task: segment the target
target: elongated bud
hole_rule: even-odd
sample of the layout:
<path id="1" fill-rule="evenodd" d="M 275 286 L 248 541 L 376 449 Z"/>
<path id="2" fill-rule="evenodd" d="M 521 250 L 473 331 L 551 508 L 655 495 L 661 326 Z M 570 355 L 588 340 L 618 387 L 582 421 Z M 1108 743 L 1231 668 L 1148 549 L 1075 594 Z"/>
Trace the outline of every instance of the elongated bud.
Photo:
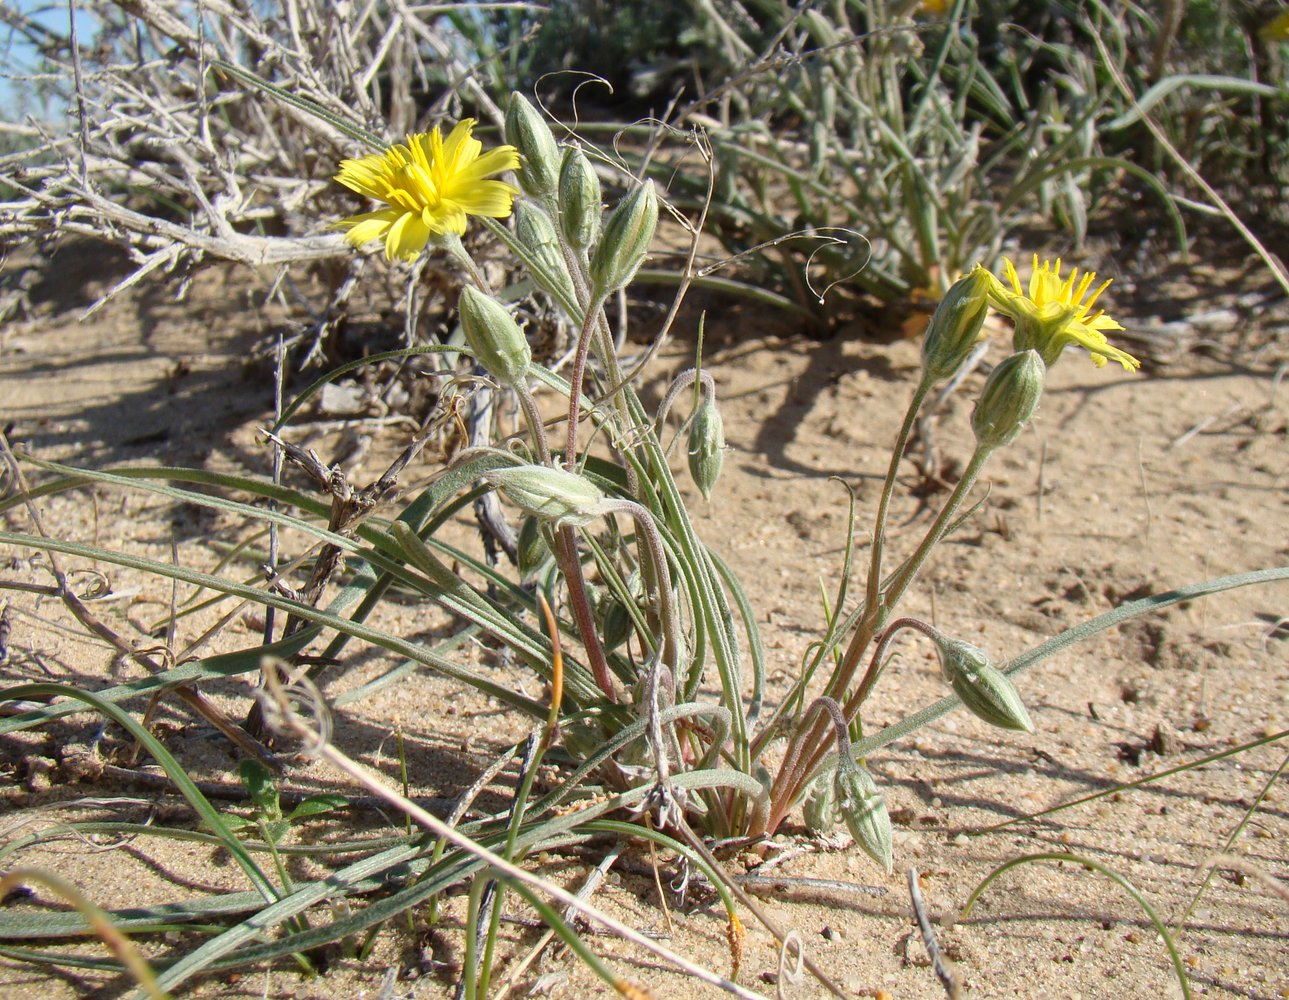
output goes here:
<path id="1" fill-rule="evenodd" d="M 893 840 L 891 823 L 884 799 L 868 771 L 851 761 L 842 760 L 834 775 L 834 793 L 836 806 L 857 844 L 889 874 L 893 866 Z"/>
<path id="2" fill-rule="evenodd" d="M 836 779 L 834 774 L 826 772 L 809 783 L 803 805 L 803 818 L 808 829 L 815 833 L 828 834 L 835 827 L 838 817 L 836 803 Z"/>
<path id="3" fill-rule="evenodd" d="M 593 245 L 600 231 L 603 211 L 600 181 L 592 164 L 580 148 L 570 147 L 565 150 L 559 178 L 559 195 L 560 223 L 563 234 L 571 245 L 582 252 Z"/>
<path id="4" fill-rule="evenodd" d="M 618 598 L 610 596 L 597 608 L 599 615 L 600 636 L 604 649 L 612 651 L 626 641 L 632 631 L 633 623 L 629 612 Z"/>
<path id="5" fill-rule="evenodd" d="M 1289 40 L 1289 10 L 1282 10 L 1259 28 L 1259 37 L 1268 42 L 1272 42 Z"/>
<path id="6" fill-rule="evenodd" d="M 688 442 L 688 464 L 691 475 L 705 500 L 709 500 L 722 468 L 725 443 L 722 418 L 715 401 L 705 396 L 691 425 Z"/>
<path id="7" fill-rule="evenodd" d="M 501 490 L 506 497 L 528 514 L 561 525 L 583 526 L 601 514 L 604 496 L 600 489 L 583 477 L 565 470 L 538 465 L 526 465 L 493 470 L 484 474 L 483 478 Z"/>
<path id="8" fill-rule="evenodd" d="M 611 214 L 602 237 L 593 254 L 589 269 L 599 295 L 606 295 L 628 283 L 641 265 L 651 242 L 657 225 L 658 211 L 657 198 L 652 181 L 647 180 L 623 199 Z"/>
<path id="9" fill-rule="evenodd" d="M 517 385 L 526 375 L 531 359 L 531 350 L 526 339 L 508 310 L 497 301 L 468 285 L 461 292 L 460 317 L 466 340 L 480 365 L 491 375 L 504 384 Z"/>
<path id="10" fill-rule="evenodd" d="M 997 727 L 1028 732 L 1034 732 L 1033 723 L 1017 691 L 1008 677 L 992 665 L 986 653 L 969 643 L 944 637 L 936 641 L 939 651 L 942 674 L 967 708 L 979 718 Z"/>
<path id="11" fill-rule="evenodd" d="M 528 194 L 540 198 L 554 198 L 557 189 L 560 158 L 556 141 L 544 118 L 520 92 L 512 92 L 505 118 L 504 130 L 507 143 L 517 148 L 524 164 L 517 175 L 521 185 Z"/>
<path id="12" fill-rule="evenodd" d="M 639 718 L 629 706 L 602 703 L 590 712 L 576 714 L 561 722 L 560 731 L 564 745 L 575 758 L 582 760 L 590 757 L 603 749 L 604 745 L 620 732 Z M 644 741 L 631 741 L 637 747 Z M 640 752 L 627 749 L 624 754 Z"/>
<path id="13" fill-rule="evenodd" d="M 583 718 L 575 717 L 568 720 L 561 720 L 559 731 L 563 745 L 569 754 L 576 760 L 584 760 L 593 755 L 609 738 L 599 720 L 592 718 Z"/>
<path id="14" fill-rule="evenodd" d="M 535 266 L 529 268 L 530 273 L 536 283 L 558 301 L 576 304 L 577 300 L 573 282 L 560 247 L 554 224 L 544 210 L 528 202 L 520 202 L 515 205 L 516 234 L 520 242 L 533 256 Z"/>
<path id="15" fill-rule="evenodd" d="M 997 366 L 988 378 L 974 409 L 972 417 L 973 430 L 980 446 L 991 449 L 1007 445 L 1015 439 L 1035 412 L 1044 386 L 1046 366 L 1037 351 L 1031 349 L 1011 355 Z"/>
<path id="16" fill-rule="evenodd" d="M 978 266 L 951 286 L 937 307 L 922 344 L 922 364 L 927 377 L 935 383 L 953 377 L 965 361 L 980 338 L 981 329 L 987 313 L 988 295 L 992 276 L 983 268 Z"/>
<path id="17" fill-rule="evenodd" d="M 522 523 L 518 534 L 516 559 L 522 580 L 528 580 L 535 576 L 551 555 L 549 545 L 542 531 L 541 519 L 534 517 L 526 517 Z"/>

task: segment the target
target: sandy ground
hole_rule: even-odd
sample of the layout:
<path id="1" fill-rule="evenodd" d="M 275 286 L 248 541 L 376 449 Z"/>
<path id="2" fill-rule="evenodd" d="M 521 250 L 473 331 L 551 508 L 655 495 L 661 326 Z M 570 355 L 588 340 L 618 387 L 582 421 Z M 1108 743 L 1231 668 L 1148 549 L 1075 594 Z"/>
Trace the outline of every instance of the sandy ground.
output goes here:
<path id="1" fill-rule="evenodd" d="M 1289 729 L 1288 585 L 1231 591 L 1104 634 L 1035 668 L 1019 682 L 1038 732 L 1003 735 L 959 711 L 871 759 L 895 822 L 896 873 L 886 877 L 842 836 L 822 841 L 789 824 L 768 848 L 761 873 L 785 880 L 762 904 L 851 995 L 942 996 L 911 920 L 904 871 L 915 865 L 944 946 L 972 997 L 1169 997 L 1180 993 L 1167 953 L 1144 912 L 1113 881 L 1073 863 L 1041 862 L 1002 875 L 966 922 L 949 925 L 975 885 L 998 864 L 1030 853 L 1070 852 L 1101 862 L 1132 882 L 1171 926 L 1181 918 L 1206 869 L 1270 784 L 1230 851 L 1248 875 L 1223 867 L 1176 936 L 1196 995 L 1289 998 L 1289 906 L 1263 879 L 1289 886 L 1289 816 L 1284 739 L 1086 805 L 990 831 L 989 827 Z M 1170 354 L 1167 365 L 1132 376 L 1070 354 L 1055 368 L 1035 424 L 988 468 L 989 504 L 940 552 L 905 608 L 1006 659 L 1121 602 L 1203 579 L 1285 564 L 1289 555 L 1289 405 L 1276 373 L 1285 360 L 1286 312 L 1256 281 L 1218 298 L 1210 284 L 1157 277 L 1119 286 L 1114 315 Z M 842 478 L 859 492 L 862 539 L 918 361 L 911 341 L 808 340 L 746 308 L 708 303 L 708 364 L 718 383 L 730 453 L 713 503 L 694 502 L 698 529 L 744 578 L 760 619 L 778 692 L 820 627 L 819 580 L 834 588 L 847 524 Z M 269 455 L 255 440 L 272 396 L 263 371 L 242 369 L 249 348 L 272 331 L 232 281 L 211 275 L 181 304 L 155 289 L 112 304 L 88 322 L 68 295 L 35 295 L 33 315 L 0 332 L 0 410 L 11 438 L 40 457 L 94 465 L 159 462 L 266 471 Z M 396 732 L 403 732 L 416 796 L 453 796 L 524 724 L 442 679 L 421 676 L 336 710 L 338 745 L 394 777 Z M 183 802 L 163 788 L 112 777 L 77 781 L 67 748 L 94 735 L 94 719 L 84 716 L 1 742 L 0 838 L 4 841 L 63 821 L 108 816 L 192 824 Z M 230 997 L 449 997 L 465 899 L 452 898 L 435 933 L 388 929 L 366 963 L 337 955 L 327 976 L 307 980 L 287 965 L 197 982 L 188 995 Z M 115 848 L 71 837 L 14 853 L 2 863 L 54 870 L 108 909 L 245 887 L 235 866 L 210 847 L 142 838 Z M 53 533 L 145 554 L 210 568 L 223 542 L 249 537 L 244 525 L 154 496 L 98 488 L 41 500 L 40 511 Z M 0 670 L 6 683 L 53 678 L 95 687 L 137 672 L 82 635 L 54 602 L 10 591 L 10 655 Z M 716 970 L 729 970 L 722 910 L 700 894 L 672 907 L 668 929 L 645 854 L 627 854 L 595 897 L 601 906 Z M 869 704 L 868 726 L 889 724 L 942 695 L 930 647 L 910 641 Z M 227 743 L 180 705 L 167 703 L 157 715 L 160 736 L 205 779 L 228 783 L 235 758 Z M 127 980 L 0 959 L 0 991 L 7 997 L 116 996 Z M 164 621 L 170 586 L 101 565 L 115 597 L 94 608 L 121 630 Z M 589 941 L 625 977 L 663 998 L 715 993 L 618 940 L 593 934 Z M 916 454 L 947 477 L 964 458 L 974 380 L 947 401 Z M 552 951 L 518 979 L 514 995 L 597 996 L 612 992 L 568 955 Z M 766 995 L 824 996 L 814 981 L 781 982 L 774 939 L 747 917 L 748 939 L 739 982 Z M 408 435 L 403 425 L 358 425 L 375 442 L 349 470 L 356 483 L 375 477 Z M 904 552 L 934 513 L 936 495 L 898 500 L 891 545 Z M 7 550 L 0 579 L 48 582 L 43 556 Z M 392 608 L 385 623 L 424 637 L 444 624 L 411 604 Z M 329 456 L 343 429 L 305 417 L 293 439 Z M 496 973 L 504 982 L 539 932 L 513 923 Z M 577 885 L 597 859 L 588 855 L 543 858 L 542 869 Z M 356 811 L 342 825 L 349 836 L 397 832 L 397 819 Z M 247 685 L 231 682 L 206 692 L 235 718 L 245 709 Z M 389 667 L 389 660 L 365 653 L 332 696 Z M 685 364 L 693 345 L 678 340 L 658 362 L 655 385 Z M 293 788 L 326 787 L 328 775 L 302 764 L 288 775 Z M 848 895 L 793 879 L 852 881 L 879 891 Z M 254 643 L 253 620 L 220 639 L 229 649 Z M 46 890 L 7 906 L 56 905 Z M 424 481 L 439 459 L 429 454 L 409 474 Z M 146 944 L 153 955 L 183 946 L 162 936 Z M 29 530 L 26 515 L 14 511 L 6 528 Z M 918 487 L 921 473 L 908 462 L 903 483 Z M 70 560 L 87 582 L 94 566 Z M 762 858 L 732 858 L 738 872 Z M 92 300 L 93 279 L 75 293 Z M 97 941 L 74 950 L 101 955 Z"/>

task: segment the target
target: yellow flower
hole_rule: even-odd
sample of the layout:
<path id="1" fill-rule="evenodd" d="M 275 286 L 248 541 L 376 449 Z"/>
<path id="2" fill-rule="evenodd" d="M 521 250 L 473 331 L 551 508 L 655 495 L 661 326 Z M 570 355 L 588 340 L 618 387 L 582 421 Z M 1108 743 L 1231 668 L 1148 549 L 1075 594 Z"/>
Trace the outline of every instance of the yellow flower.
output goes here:
<path id="1" fill-rule="evenodd" d="M 482 144 L 471 136 L 476 121 L 464 118 L 444 140 L 437 125 L 431 132 L 408 135 L 406 144 L 391 145 L 384 152 L 342 161 L 335 180 L 360 194 L 385 202 L 388 207 L 339 220 L 334 227 L 347 230 L 345 238 L 355 248 L 377 238 L 384 239 L 386 258 L 414 261 L 432 238 L 450 234 L 459 236 L 465 233 L 468 215 L 504 218 L 510 215 L 517 189 L 508 183 L 487 178 L 498 173 L 519 168 L 520 160 L 515 147 L 505 144 L 480 155 Z"/>
<path id="2" fill-rule="evenodd" d="M 1076 344 L 1088 350 L 1094 363 L 1100 368 L 1109 360 L 1119 362 L 1126 371 L 1134 371 L 1141 365 L 1137 359 L 1109 344 L 1103 331 L 1123 330 L 1122 326 L 1100 310 L 1090 312 L 1097 299 L 1112 282 L 1108 279 L 1088 294 L 1096 278 L 1095 272 L 1085 272 L 1080 280 L 1078 268 L 1072 268 L 1068 278 L 1060 279 L 1061 260 L 1040 262 L 1036 254 L 1027 292 L 1023 290 L 1015 266 L 1004 257 L 1004 271 L 1011 288 L 990 273 L 989 301 L 998 310 L 1016 323 L 1014 346 L 1016 351 L 1037 350 L 1047 365 L 1053 365 L 1067 345 Z"/>
<path id="3" fill-rule="evenodd" d="M 1264 40 L 1271 42 L 1289 40 L 1289 10 L 1283 10 L 1262 26 L 1259 33 Z"/>

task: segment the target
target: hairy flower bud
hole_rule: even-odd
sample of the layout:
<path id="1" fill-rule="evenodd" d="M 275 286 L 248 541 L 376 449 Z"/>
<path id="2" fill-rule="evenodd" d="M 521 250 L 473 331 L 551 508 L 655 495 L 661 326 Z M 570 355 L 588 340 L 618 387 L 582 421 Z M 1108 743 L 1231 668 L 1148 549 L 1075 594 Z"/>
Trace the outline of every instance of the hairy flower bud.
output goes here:
<path id="1" fill-rule="evenodd" d="M 565 470 L 539 465 L 524 465 L 493 470 L 484 474 L 484 479 L 501 490 L 506 497 L 528 514 L 561 525 L 583 526 L 601 514 L 604 496 L 600 489 L 584 477 Z"/>
<path id="2" fill-rule="evenodd" d="M 803 818 L 808 829 L 814 833 L 829 834 L 837 823 L 836 790 L 836 782 L 835 775 L 825 772 L 808 785 L 803 805 Z"/>
<path id="3" fill-rule="evenodd" d="M 834 794 L 836 806 L 857 844 L 889 874 L 893 866 L 893 847 L 892 826 L 884 799 L 868 771 L 851 761 L 842 760 L 834 775 Z"/>
<path id="4" fill-rule="evenodd" d="M 519 241 L 535 259 L 529 271 L 534 281 L 558 302 L 566 302 L 571 306 L 578 303 L 572 278 L 560 246 L 554 224 L 544 210 L 531 203 L 521 201 L 515 205 L 516 235 Z"/>
<path id="5" fill-rule="evenodd" d="M 531 350 L 526 339 L 508 310 L 497 301 L 467 285 L 460 295 L 460 320 L 466 340 L 478 363 L 491 375 L 503 384 L 516 385 L 526 376 L 531 359 Z"/>
<path id="6" fill-rule="evenodd" d="M 606 295 L 628 283 L 640 267 L 655 232 L 658 216 L 657 198 L 652 181 L 647 180 L 619 202 L 606 224 L 603 236 L 596 247 L 590 263 L 590 271 L 598 294 Z"/>
<path id="7" fill-rule="evenodd" d="M 518 533 L 516 559 L 521 578 L 525 580 L 532 579 L 551 556 L 550 548 L 542 530 L 541 519 L 532 516 L 524 518 Z"/>
<path id="8" fill-rule="evenodd" d="M 1008 677 L 992 665 L 986 653 L 973 645 L 946 637 L 937 640 L 942 673 L 954 691 L 970 711 L 982 720 L 1000 728 L 1030 732 L 1034 731 L 1033 723 L 1017 691 Z"/>
<path id="9" fill-rule="evenodd" d="M 615 597 L 608 597 L 598 606 L 600 636 L 604 649 L 611 652 L 627 640 L 633 627 L 632 619 L 625 605 Z"/>
<path id="10" fill-rule="evenodd" d="M 560 157 L 555 139 L 544 118 L 520 92 L 512 92 L 504 123 L 504 131 L 507 142 L 519 150 L 523 165 L 517 176 L 523 189 L 533 197 L 544 198 L 554 197 L 557 188 Z"/>
<path id="11" fill-rule="evenodd" d="M 594 167 L 580 148 L 573 146 L 566 149 L 559 177 L 559 201 L 561 229 L 568 242 L 579 251 L 584 251 L 594 244 L 600 230 L 603 212 L 601 186 Z"/>
<path id="12" fill-rule="evenodd" d="M 709 500 L 722 468 L 725 443 L 722 417 L 714 400 L 704 397 L 691 425 L 688 441 L 688 464 L 691 476 L 705 499 Z"/>
<path id="13" fill-rule="evenodd" d="M 622 730 L 639 720 L 635 710 L 632 706 L 601 703 L 589 711 L 579 712 L 561 720 L 559 729 L 564 745 L 576 760 L 585 760 L 595 755 Z M 641 758 L 643 740 L 634 740 L 616 756 L 621 761 L 636 764 Z"/>
<path id="14" fill-rule="evenodd" d="M 937 307 L 922 344 L 922 364 L 927 377 L 933 382 L 945 380 L 955 375 L 980 338 L 981 329 L 987 313 L 988 296 L 993 276 L 982 267 L 978 266 L 951 286 Z"/>
<path id="15" fill-rule="evenodd" d="M 1009 444 L 1018 436 L 1035 411 L 1043 390 L 1046 367 L 1038 352 L 1031 349 L 1011 355 L 997 366 L 988 378 L 972 414 L 972 427 L 980 447 L 993 449 Z"/>

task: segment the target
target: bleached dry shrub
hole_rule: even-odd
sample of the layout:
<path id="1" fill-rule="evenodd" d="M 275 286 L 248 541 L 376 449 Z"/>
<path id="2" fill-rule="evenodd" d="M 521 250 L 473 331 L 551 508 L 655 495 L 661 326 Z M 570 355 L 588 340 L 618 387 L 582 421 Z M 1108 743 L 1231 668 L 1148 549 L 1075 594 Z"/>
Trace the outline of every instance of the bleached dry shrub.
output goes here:
<path id="1" fill-rule="evenodd" d="M 168 276 L 182 290 L 197 266 L 215 261 L 232 261 L 258 272 L 262 299 L 277 297 L 302 321 L 294 340 L 312 340 L 311 352 L 359 305 L 351 300 L 363 263 L 326 224 L 356 209 L 353 197 L 330 180 L 337 162 L 364 150 L 358 141 L 301 106 L 293 106 L 246 83 L 219 64 L 231 64 L 357 126 L 390 138 L 424 128 L 445 115 L 463 117 L 462 103 L 487 126 L 501 126 L 501 112 L 477 82 L 453 23 L 470 5 L 458 5 L 449 18 L 441 7 L 298 0 L 276 2 L 156 0 L 89 0 L 61 30 L 27 9 L 0 2 L 0 18 L 39 52 L 40 72 L 14 81 L 19 88 L 51 90 L 67 113 L 51 121 L 31 117 L 3 124 L 11 151 L 0 158 L 0 238 L 7 247 L 34 244 L 44 248 L 72 236 L 104 241 L 127 252 L 134 268 L 90 309 L 148 276 Z M 395 315 L 418 315 L 405 300 L 415 287 L 434 288 L 418 271 L 410 281 L 391 269 L 374 268 L 385 280 L 364 279 L 361 293 Z"/>

